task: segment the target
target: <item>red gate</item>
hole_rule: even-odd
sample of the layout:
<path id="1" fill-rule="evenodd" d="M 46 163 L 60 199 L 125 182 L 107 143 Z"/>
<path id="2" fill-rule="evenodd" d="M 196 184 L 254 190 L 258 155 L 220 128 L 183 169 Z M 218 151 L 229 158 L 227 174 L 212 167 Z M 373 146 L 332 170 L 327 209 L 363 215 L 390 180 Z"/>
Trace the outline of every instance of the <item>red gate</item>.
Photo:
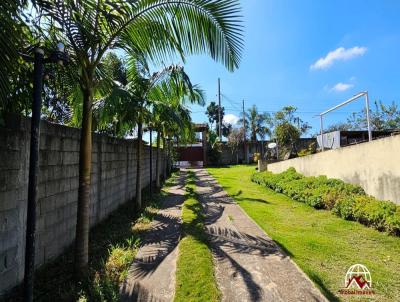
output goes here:
<path id="1" fill-rule="evenodd" d="M 204 150 L 202 146 L 188 146 L 186 147 L 179 147 L 177 148 L 178 156 L 178 161 L 182 163 L 183 162 L 184 162 L 190 165 L 203 165 L 204 163 Z"/>

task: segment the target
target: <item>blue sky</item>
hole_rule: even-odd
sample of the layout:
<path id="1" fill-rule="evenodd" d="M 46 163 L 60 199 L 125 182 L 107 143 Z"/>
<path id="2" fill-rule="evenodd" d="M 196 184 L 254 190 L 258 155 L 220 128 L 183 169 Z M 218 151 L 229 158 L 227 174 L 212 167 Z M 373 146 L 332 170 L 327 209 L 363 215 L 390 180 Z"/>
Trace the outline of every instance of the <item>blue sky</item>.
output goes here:
<path id="1" fill-rule="evenodd" d="M 194 83 L 198 84 L 206 91 L 207 103 L 216 99 L 217 87 L 217 77 L 221 78 L 222 105 L 226 108 L 226 114 L 240 115 L 241 102 L 244 98 L 246 109 L 254 104 L 262 111 L 276 111 L 287 105 L 293 105 L 297 107 L 302 119 L 310 123 L 313 127 L 309 134 L 319 131 L 319 121 L 314 115 L 339 103 L 361 91 L 369 90 L 370 100 L 381 100 L 386 103 L 394 101 L 400 103 L 400 1 L 392 0 L 360 1 L 317 0 L 242 0 L 245 45 L 240 68 L 231 74 L 224 67 L 205 56 L 195 56 L 188 59 L 185 68 Z M 364 101 L 360 100 L 326 117 L 326 125 L 336 122 L 344 122 L 350 113 L 362 109 Z M 192 106 L 192 117 L 195 122 L 206 122 L 205 107 Z"/>

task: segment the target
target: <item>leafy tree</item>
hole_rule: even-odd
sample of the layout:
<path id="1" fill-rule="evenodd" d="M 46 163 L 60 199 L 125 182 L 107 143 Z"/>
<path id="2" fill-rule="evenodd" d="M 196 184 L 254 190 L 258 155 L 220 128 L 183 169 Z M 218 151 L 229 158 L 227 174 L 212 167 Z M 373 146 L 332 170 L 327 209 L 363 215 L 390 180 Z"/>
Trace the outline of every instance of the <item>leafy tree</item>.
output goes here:
<path id="1" fill-rule="evenodd" d="M 287 123 L 297 127 L 301 135 L 305 134 L 312 127 L 306 122 L 305 122 L 297 116 L 296 115 L 297 108 L 293 106 L 285 106 L 279 111 L 274 114 L 274 119 L 273 123 L 275 127 L 279 125 Z"/>
<path id="2" fill-rule="evenodd" d="M 324 128 L 324 132 L 342 131 L 347 131 L 351 129 L 352 128 L 351 124 L 347 123 L 336 123 L 331 125 L 325 129 Z M 315 134 L 317 135 L 321 134 L 319 133 Z"/>
<path id="3" fill-rule="evenodd" d="M 400 129 L 400 110 L 397 103 L 393 102 L 388 105 L 385 104 L 381 101 L 375 101 L 372 109 L 370 109 L 370 118 L 371 126 L 372 130 L 378 131 L 394 129 Z M 340 131 L 361 130 L 366 130 L 367 128 L 366 110 L 364 109 L 360 111 L 352 113 L 347 119 L 347 122 L 343 123 L 336 123 L 331 125 L 324 130 L 324 132 Z"/>
<path id="4" fill-rule="evenodd" d="M 397 103 L 393 102 L 391 104 L 387 105 L 380 101 L 375 101 L 374 106 L 370 113 L 370 117 L 371 125 L 372 130 L 379 131 L 393 129 L 400 129 L 400 110 Z M 367 129 L 366 110 L 364 109 L 357 113 L 353 113 L 347 120 L 350 130 L 363 130 Z"/>
<path id="5" fill-rule="evenodd" d="M 111 52 L 109 52 L 102 61 L 102 68 L 107 75 L 107 78 L 110 78 L 122 84 L 122 85 L 126 85 L 127 83 L 127 73 L 126 68 L 124 63 L 115 53 Z"/>
<path id="6" fill-rule="evenodd" d="M 275 131 L 275 135 L 277 142 L 280 146 L 289 147 L 293 145 L 300 137 L 300 133 L 299 129 L 292 124 L 288 122 L 284 122 L 276 126 Z"/>
<path id="7" fill-rule="evenodd" d="M 232 125 L 228 123 L 222 123 L 222 129 L 221 127 L 222 136 L 227 137 L 228 137 L 232 130 Z"/>
<path id="8" fill-rule="evenodd" d="M 272 122 L 274 127 L 273 134 L 273 138 L 275 138 L 278 144 L 279 148 L 288 149 L 292 150 L 295 145 L 296 141 L 312 127 L 307 123 L 302 121 L 296 114 L 297 108 L 293 106 L 286 106 L 279 111 L 275 113 Z M 284 153 L 278 152 L 282 155 Z"/>
<path id="9" fill-rule="evenodd" d="M 89 230 L 92 135 L 92 117 L 93 105 L 100 95 L 106 93 L 106 86 L 101 87 L 99 79 L 101 75 L 100 63 L 108 50 L 116 48 L 125 48 L 126 45 L 145 54 L 150 60 L 159 61 L 177 51 L 182 55 L 202 52 L 223 63 L 230 71 L 238 66 L 242 44 L 238 14 L 240 9 L 236 0 L 219 1 L 209 0 L 185 0 L 172 2 L 168 0 L 108 1 L 94 0 L 79 1 L 75 0 L 36 0 L 35 3 L 40 6 L 40 13 L 49 28 L 54 27 L 58 29 L 56 38 L 66 43 L 71 52 L 71 61 L 76 67 L 82 103 L 82 114 L 79 175 L 78 212 L 75 251 L 75 271 L 78 278 L 84 275 L 87 270 Z"/>
<path id="10" fill-rule="evenodd" d="M 0 109 L 4 109 L 8 104 L 4 104 L 9 100 L 8 95 L 14 90 L 10 81 L 14 78 L 15 82 L 16 77 L 10 77 L 10 75 L 16 75 L 15 69 L 23 62 L 18 53 L 23 47 L 29 33 L 29 31 L 22 17 L 22 13 L 27 1 L 19 0 L 4 0 L 0 2 L 0 43 L 2 51 L 0 58 Z"/>
<path id="11" fill-rule="evenodd" d="M 231 132 L 228 137 L 228 145 L 231 149 L 232 155 L 235 154 L 236 154 L 236 162 L 238 165 L 239 160 L 238 155 L 239 146 L 244 143 L 244 132 L 243 128 L 233 128 Z"/>
<path id="12" fill-rule="evenodd" d="M 222 122 L 225 114 L 224 110 L 226 109 L 222 106 L 220 106 L 214 102 L 211 102 L 207 107 L 206 112 L 206 116 L 207 114 L 209 122 L 211 125 L 210 129 L 211 127 L 212 129 L 215 123 L 215 130 L 217 133 L 218 135 L 219 129 L 219 110 L 221 115 L 221 120 Z M 223 132 L 224 131 L 223 129 L 224 123 L 221 127 L 221 131 Z M 225 132 L 226 134 L 226 129 Z"/>

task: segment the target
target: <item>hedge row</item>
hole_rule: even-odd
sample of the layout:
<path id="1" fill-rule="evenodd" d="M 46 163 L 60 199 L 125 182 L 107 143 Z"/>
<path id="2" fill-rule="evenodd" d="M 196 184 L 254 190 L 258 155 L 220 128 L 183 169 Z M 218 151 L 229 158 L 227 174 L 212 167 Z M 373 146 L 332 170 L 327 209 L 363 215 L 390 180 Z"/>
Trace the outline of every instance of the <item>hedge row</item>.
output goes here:
<path id="1" fill-rule="evenodd" d="M 400 236 L 400 207 L 389 201 L 384 201 L 378 200 L 371 196 L 366 195 L 364 191 L 360 186 L 349 184 L 337 179 L 330 179 L 325 176 L 311 177 L 307 177 L 296 172 L 295 168 L 290 168 L 282 173 L 274 174 L 267 171 L 253 174 L 251 179 L 252 181 L 265 186 L 277 192 L 282 193 L 297 201 L 305 203 L 315 208 L 332 210 L 337 215 L 347 220 L 355 220 L 365 225 L 373 227 L 381 231 L 386 231 L 394 235 Z"/>

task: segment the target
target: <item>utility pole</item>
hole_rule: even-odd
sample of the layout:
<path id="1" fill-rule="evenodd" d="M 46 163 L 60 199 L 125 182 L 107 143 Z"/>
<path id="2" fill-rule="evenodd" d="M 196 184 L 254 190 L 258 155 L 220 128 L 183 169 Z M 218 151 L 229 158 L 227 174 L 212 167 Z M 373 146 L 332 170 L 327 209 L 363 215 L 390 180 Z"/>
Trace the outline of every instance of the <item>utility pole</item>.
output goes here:
<path id="1" fill-rule="evenodd" d="M 218 78 L 218 106 L 219 104 L 218 111 L 219 128 L 219 140 L 222 141 L 221 123 L 221 100 L 220 83 L 220 78 Z"/>
<path id="2" fill-rule="evenodd" d="M 244 99 L 242 102 L 243 123 L 243 143 L 244 151 L 243 149 L 244 155 L 244 160 L 246 164 L 248 160 L 248 159 L 246 147 L 246 123 L 245 114 L 244 103 Z"/>

